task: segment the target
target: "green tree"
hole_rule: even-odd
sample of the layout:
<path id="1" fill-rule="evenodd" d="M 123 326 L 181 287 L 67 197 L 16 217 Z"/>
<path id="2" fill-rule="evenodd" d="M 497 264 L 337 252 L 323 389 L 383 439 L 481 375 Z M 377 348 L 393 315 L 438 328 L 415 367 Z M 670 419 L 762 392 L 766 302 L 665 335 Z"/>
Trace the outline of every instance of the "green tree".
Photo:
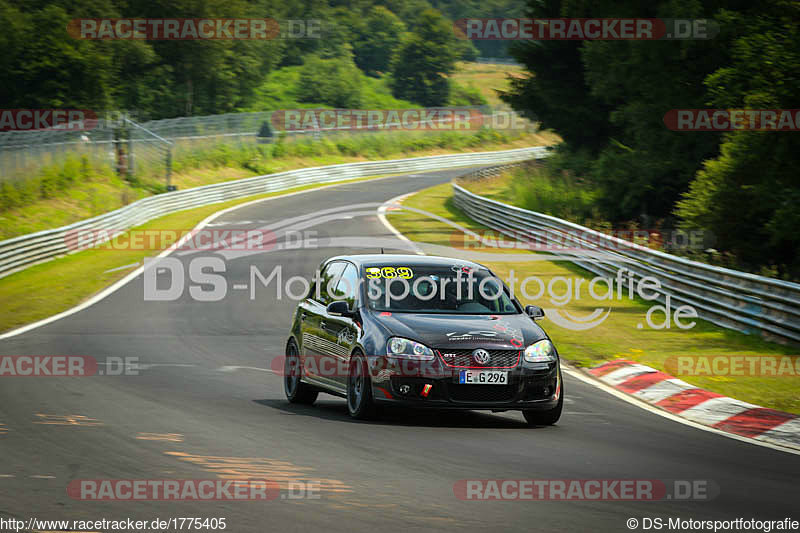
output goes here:
<path id="1" fill-rule="evenodd" d="M 305 56 L 313 54 L 330 56 L 330 53 L 322 53 L 323 48 L 330 50 L 331 46 L 326 42 L 333 35 L 333 41 L 338 44 L 340 31 L 338 27 L 339 20 L 334 19 L 334 13 L 330 6 L 328 0 L 306 0 L 302 2 L 287 2 L 287 8 L 281 17 L 288 20 L 303 21 L 313 21 L 316 28 L 316 21 L 320 21 L 322 26 L 316 29 L 322 34 L 317 37 L 287 38 L 280 40 L 283 50 L 279 66 L 295 66 L 303 64 Z"/>
<path id="2" fill-rule="evenodd" d="M 431 0 L 432 6 L 440 11 L 447 17 L 454 21 L 465 18 L 515 18 L 524 17 L 525 2 L 518 0 Z M 478 40 L 473 42 L 464 40 L 461 58 L 467 61 L 474 60 L 478 55 L 488 58 L 509 58 L 509 41 L 499 40 Z"/>
<path id="3" fill-rule="evenodd" d="M 359 29 L 354 44 L 355 62 L 360 69 L 369 75 L 376 76 L 388 71 L 395 51 L 400 43 L 400 39 L 405 30 L 405 26 L 401 20 L 387 8 L 380 6 L 374 6 L 369 12 L 363 24 Z"/>
<path id="4" fill-rule="evenodd" d="M 159 118 L 196 114 L 208 114 L 232 111 L 252 101 L 255 88 L 280 58 L 282 41 L 162 41 L 92 40 L 75 38 L 67 33 L 67 24 L 74 19 L 84 17 L 114 18 L 133 13 L 140 17 L 264 17 L 266 4 L 245 0 L 170 0 L 157 2 L 153 0 L 86 0 L 79 2 L 64 0 L 22 0 L 13 3 L 9 0 L 0 0 L 0 19 L 7 29 L 0 41 L 4 53 L 0 59 L 5 77 L 0 87 L 0 95 L 6 106 L 21 107 L 89 108 L 99 112 L 121 108 L 133 111 L 141 118 Z"/>
<path id="5" fill-rule="evenodd" d="M 663 115 L 670 109 L 703 108 L 707 102 L 707 92 L 703 84 L 704 77 L 729 60 L 728 35 L 716 39 L 659 41 L 589 41 L 582 44 L 581 53 L 585 75 L 592 97 L 600 100 L 608 109 L 609 137 L 598 158 L 593 173 L 593 180 L 605 190 L 599 202 L 607 217 L 617 221 L 643 218 L 642 223 L 651 224 L 653 218 L 669 217 L 676 202 L 687 188 L 702 161 L 717 154 L 720 139 L 718 135 L 702 135 L 673 132 L 664 126 Z M 664 18 L 678 17 L 695 18 L 713 17 L 718 7 L 714 2 L 699 4 L 682 0 L 669 0 L 649 5 L 652 11 L 637 15 Z M 608 16 L 634 16 L 632 6 L 617 6 L 618 11 L 610 11 Z"/>
<path id="6" fill-rule="evenodd" d="M 694 136 L 668 130 L 663 123 L 663 115 L 670 109 L 703 108 L 707 98 L 702 80 L 728 59 L 727 35 L 707 40 L 686 40 L 554 41 L 526 42 L 512 48 L 512 54 L 530 70 L 527 77 L 512 81 L 512 88 L 503 98 L 515 108 L 560 134 L 565 142 L 564 152 L 573 154 L 582 167 L 583 177 L 602 191 L 598 201 L 603 216 L 614 221 L 642 220 L 646 225 L 668 217 L 703 160 L 717 154 L 719 135 Z M 536 17 L 624 17 L 695 18 L 712 17 L 720 7 L 716 1 L 698 3 L 691 0 L 662 0 L 643 5 L 636 0 L 613 1 L 608 0 L 574 3 L 557 0 L 530 0 L 529 15 Z"/>
<path id="7" fill-rule="evenodd" d="M 339 108 L 357 108 L 361 106 L 362 96 L 361 75 L 351 56 L 339 58 L 324 59 L 317 56 L 309 56 L 301 69 L 297 95 L 298 101 L 321 104 Z"/>
<path id="8" fill-rule="evenodd" d="M 526 117 L 539 122 L 541 128 L 555 130 L 571 148 L 576 151 L 587 150 L 596 154 L 607 143 L 610 131 L 609 114 L 612 108 L 598 97 L 593 95 L 586 79 L 581 52 L 583 43 L 579 41 L 522 41 L 513 44 L 509 52 L 529 73 L 522 78 L 510 78 L 510 90 L 501 94 L 501 98 Z M 588 7 L 583 10 L 574 9 L 567 13 L 563 12 L 561 0 L 529 0 L 526 16 L 537 18 L 552 18 L 564 16 L 592 16 Z"/>
<path id="9" fill-rule="evenodd" d="M 706 162 L 675 210 L 685 228 L 710 230 L 716 238 L 716 247 L 731 254 L 745 267 L 756 270 L 763 266 L 772 267 L 784 276 L 800 280 L 800 209 L 800 184 L 796 170 L 800 162 L 800 138 L 793 132 L 758 132 L 739 130 L 724 134 L 719 156 Z M 747 34 L 735 40 L 732 49 L 732 62 L 711 74 L 706 81 L 713 107 L 733 109 L 796 109 L 800 83 L 800 5 L 786 0 L 758 6 L 762 9 L 757 16 L 727 11 L 719 17 L 723 23 L 747 28 Z"/>
<path id="10" fill-rule="evenodd" d="M 154 114 L 160 117 L 212 114 L 231 112 L 249 103 L 252 99 L 255 89 L 280 58 L 281 40 L 260 41 L 256 40 L 181 40 L 177 41 L 153 41 L 152 46 L 159 59 L 159 64 L 167 66 L 170 72 L 169 87 L 162 98 L 155 103 Z M 171 0 L 158 2 L 147 0 L 137 7 L 142 17 L 160 17 L 241 18 L 270 16 L 263 12 L 259 6 L 246 0 L 206 0 L 199 2 L 192 0 Z"/>
<path id="11" fill-rule="evenodd" d="M 392 89 L 395 97 L 412 101 L 425 106 L 445 106 L 449 99 L 450 86 L 447 76 L 453 72 L 458 53 L 452 26 L 437 10 L 429 9 L 422 13 L 414 31 L 406 36 L 393 62 L 392 71 Z"/>
<path id="12" fill-rule="evenodd" d="M 5 107 L 38 108 L 58 107 L 63 108 L 87 108 L 103 112 L 112 106 L 111 91 L 115 71 L 111 43 L 74 39 L 67 34 L 67 24 L 74 17 L 65 8 L 54 4 L 44 5 L 39 9 L 24 2 L 13 4 L 6 0 L 0 0 L 0 21 L 6 29 L 0 39 L 0 46 L 3 52 L 0 62 L 4 75 L 0 90 L 0 99 Z M 101 2 L 113 14 L 113 9 L 109 4 Z"/>

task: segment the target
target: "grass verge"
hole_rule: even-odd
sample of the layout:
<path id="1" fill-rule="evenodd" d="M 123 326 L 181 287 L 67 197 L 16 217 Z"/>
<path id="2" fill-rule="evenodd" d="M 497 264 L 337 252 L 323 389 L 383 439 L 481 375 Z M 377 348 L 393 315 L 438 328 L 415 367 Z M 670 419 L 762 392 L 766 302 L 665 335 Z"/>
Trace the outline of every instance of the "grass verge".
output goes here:
<path id="1" fill-rule="evenodd" d="M 587 316 L 597 307 L 612 307 L 608 318 L 600 325 L 588 331 L 575 331 L 559 326 L 546 317 L 542 324 L 555 342 L 564 358 L 577 366 L 590 367 L 604 361 L 622 358 L 634 360 L 664 371 L 665 363 L 671 356 L 724 356 L 737 355 L 756 356 L 797 354 L 792 348 L 767 342 L 757 337 L 728 330 L 699 319 L 690 330 L 670 329 L 659 330 L 636 327 L 645 321 L 645 314 L 652 303 L 639 299 L 626 299 L 597 302 L 589 298 L 584 284 L 583 299 L 573 300 L 560 308 L 578 317 Z M 677 376 L 689 383 L 725 395 L 762 406 L 800 414 L 799 376 L 789 377 Z M 567 262 L 536 261 L 519 263 L 481 261 L 504 280 L 512 268 L 517 277 L 538 276 L 546 286 L 556 277 L 590 280 L 594 275 Z M 388 214 L 388 219 L 395 228 L 413 241 L 452 246 L 453 228 L 438 221 L 412 212 L 395 211 Z M 405 199 L 404 205 L 424 210 L 449 219 L 475 231 L 487 229 L 468 218 L 453 205 L 450 184 L 443 184 L 420 192 Z M 522 304 L 534 304 L 548 308 L 556 307 L 546 295 L 536 300 L 528 300 L 517 294 Z M 559 293 L 564 291 L 564 282 L 553 285 Z"/>
<path id="2" fill-rule="evenodd" d="M 597 206 L 599 191 L 590 187 L 581 179 L 564 174 L 554 174 L 543 162 L 537 161 L 509 169 L 497 176 L 479 180 L 465 182 L 464 187 L 473 192 L 497 201 L 560 218 L 599 230 L 612 230 L 612 224 L 603 219 Z"/>
<path id="3" fill-rule="evenodd" d="M 136 250 L 126 249 L 109 251 L 103 248 L 86 250 L 45 262 L 0 279 L 0 299 L 3 303 L 3 310 L 0 314 L 0 332 L 7 331 L 45 318 L 64 311 L 84 301 L 125 276 L 137 266 L 132 266 L 111 272 L 109 270 L 140 263 L 144 258 L 157 256 L 163 249 Z M 299 191 L 322 187 L 331 184 L 316 184 L 242 198 L 178 212 L 155 219 L 133 229 L 140 230 L 152 229 L 181 231 L 193 228 L 201 221 L 212 214 L 223 209 L 258 199 L 271 197 Z M 376 179 L 380 176 L 340 181 L 336 185 Z"/>
<path id="4" fill-rule="evenodd" d="M 497 90 L 505 91 L 509 89 L 508 76 L 522 77 L 525 73 L 521 66 L 467 62 L 459 62 L 456 70 L 449 78 L 464 87 L 476 89 L 488 102 L 492 106 L 504 105 L 498 95 Z"/>
<path id="5" fill-rule="evenodd" d="M 490 129 L 470 132 L 448 132 L 421 134 L 400 132 L 375 135 L 345 136 L 314 141 L 283 142 L 265 145 L 251 143 L 233 144 L 220 144 L 216 141 L 193 142 L 176 150 L 172 180 L 179 189 L 183 189 L 259 175 L 276 173 L 294 169 L 345 163 L 444 154 L 508 149 L 554 143 L 557 138 L 550 133 L 498 132 Z M 64 163 L 44 168 L 41 175 L 19 180 L 0 180 L 0 240 L 65 225 L 116 209 L 145 196 L 164 191 L 163 178 L 156 178 L 142 170 L 144 177 L 138 177 L 130 181 L 119 178 L 106 163 L 86 157 L 68 157 Z"/>

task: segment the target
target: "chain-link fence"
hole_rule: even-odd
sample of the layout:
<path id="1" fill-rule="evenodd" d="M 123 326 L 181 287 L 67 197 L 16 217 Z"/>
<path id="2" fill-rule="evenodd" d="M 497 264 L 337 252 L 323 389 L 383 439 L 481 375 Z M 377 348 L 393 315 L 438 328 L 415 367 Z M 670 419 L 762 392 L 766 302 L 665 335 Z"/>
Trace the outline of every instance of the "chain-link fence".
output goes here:
<path id="1" fill-rule="evenodd" d="M 28 132 L 20 131 L 0 133 L 0 180 L 36 176 L 45 166 L 62 164 L 67 157 L 88 157 L 94 164 L 106 164 L 120 175 L 156 178 L 169 185 L 172 163 L 174 159 L 223 145 L 236 146 L 272 142 L 277 138 L 290 142 L 304 142 L 322 138 L 382 133 L 404 129 L 416 129 L 405 123 L 383 122 L 378 126 L 355 127 L 351 125 L 324 127 L 306 124 L 300 129 L 279 128 L 273 121 L 272 112 L 266 111 L 156 120 L 138 123 L 123 115 L 114 120 L 99 120 L 90 128 L 80 131 L 44 131 Z M 484 118 L 489 126 L 499 113 L 508 115 L 509 111 L 492 110 L 487 106 L 456 109 Z M 423 135 L 440 131 L 435 128 L 419 128 L 417 133 Z M 441 122 L 449 119 L 437 119 L 433 122 Z"/>
<path id="2" fill-rule="evenodd" d="M 145 122 L 140 124 L 124 116 L 116 120 L 101 120 L 88 124 L 86 129 L 78 131 L 16 131 L 0 133 L 0 180 L 25 177 L 35 175 L 47 166 L 61 164 L 69 157 L 88 157 L 96 164 L 106 164 L 121 175 L 156 174 L 168 179 L 171 165 L 172 149 L 177 139 L 187 145 L 198 144 L 202 141 L 225 142 L 234 142 L 238 138 L 255 138 L 261 124 L 269 117 L 269 113 L 243 113 L 239 114 L 180 118 Z"/>
<path id="3" fill-rule="evenodd" d="M 16 131 L 0 133 L 0 180 L 34 174 L 43 167 L 60 164 L 70 155 L 83 156 L 113 165 L 116 160 L 114 145 L 114 129 L 109 127 L 99 127 L 91 130 L 79 131 Z"/>

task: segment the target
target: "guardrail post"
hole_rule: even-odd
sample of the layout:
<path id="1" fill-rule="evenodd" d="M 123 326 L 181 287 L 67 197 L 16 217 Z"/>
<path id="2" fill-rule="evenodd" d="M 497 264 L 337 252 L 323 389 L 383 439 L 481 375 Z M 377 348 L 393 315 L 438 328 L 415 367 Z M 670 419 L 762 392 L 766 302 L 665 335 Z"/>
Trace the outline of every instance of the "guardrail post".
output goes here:
<path id="1" fill-rule="evenodd" d="M 166 154 L 166 185 L 167 191 L 175 190 L 171 182 L 172 162 L 172 146 L 168 146 Z"/>
<path id="2" fill-rule="evenodd" d="M 127 133 L 127 155 L 128 153 L 127 162 L 127 175 L 131 177 L 134 173 L 134 160 L 135 162 L 134 152 L 133 131 L 129 128 L 125 128 L 123 132 Z"/>

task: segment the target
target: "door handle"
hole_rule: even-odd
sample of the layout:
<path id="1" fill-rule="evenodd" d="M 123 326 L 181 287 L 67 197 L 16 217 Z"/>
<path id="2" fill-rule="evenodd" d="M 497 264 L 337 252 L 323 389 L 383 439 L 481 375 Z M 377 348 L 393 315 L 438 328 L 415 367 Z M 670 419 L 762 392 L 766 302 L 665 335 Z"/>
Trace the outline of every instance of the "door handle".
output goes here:
<path id="1" fill-rule="evenodd" d="M 324 321 L 321 321 L 320 324 L 320 328 L 322 329 L 326 329 L 327 325 L 328 324 Z"/>
<path id="2" fill-rule="evenodd" d="M 306 319 L 307 315 L 305 312 L 301 312 L 299 317 L 301 321 L 304 321 Z"/>

